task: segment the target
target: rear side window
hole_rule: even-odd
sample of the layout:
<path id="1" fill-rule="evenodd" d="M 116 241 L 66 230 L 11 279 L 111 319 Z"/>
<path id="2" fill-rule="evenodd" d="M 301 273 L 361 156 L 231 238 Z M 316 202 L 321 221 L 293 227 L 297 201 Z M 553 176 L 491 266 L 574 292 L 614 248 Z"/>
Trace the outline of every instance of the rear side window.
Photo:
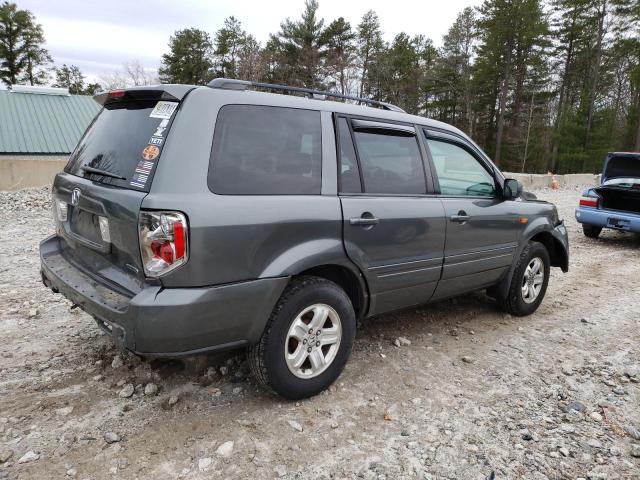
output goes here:
<path id="1" fill-rule="evenodd" d="M 359 173 L 355 151 L 352 143 L 350 130 L 346 119 L 341 117 L 338 121 L 339 144 L 340 160 L 340 192 L 345 193 L 362 193 Z"/>
<path id="2" fill-rule="evenodd" d="M 138 100 L 108 104 L 104 107 L 89 127 L 71 156 L 65 170 L 68 173 L 102 183 L 135 190 L 148 191 L 154 171 L 178 104 L 174 102 Z M 95 170 L 106 172 L 101 174 Z"/>
<path id="3" fill-rule="evenodd" d="M 315 111 L 278 107 L 246 105 L 226 105 L 219 111 L 215 130 L 208 179 L 209 190 L 219 194 L 262 195 L 304 195 L 321 194 L 321 127 L 320 112 Z"/>
<path id="4" fill-rule="evenodd" d="M 355 139 L 363 176 L 365 192 L 377 194 L 426 194 L 426 187 L 424 169 L 418 145 L 415 136 L 374 133 L 355 131 Z"/>

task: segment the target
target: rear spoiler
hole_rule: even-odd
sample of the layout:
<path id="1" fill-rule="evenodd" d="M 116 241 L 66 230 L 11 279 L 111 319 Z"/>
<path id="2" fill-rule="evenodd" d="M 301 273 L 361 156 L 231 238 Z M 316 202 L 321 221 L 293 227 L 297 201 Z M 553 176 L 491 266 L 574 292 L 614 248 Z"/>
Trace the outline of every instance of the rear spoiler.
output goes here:
<path id="1" fill-rule="evenodd" d="M 126 100 L 156 100 L 175 101 L 179 102 L 195 87 L 190 85 L 169 84 L 165 85 L 143 86 L 101 92 L 92 98 L 101 105 L 105 105 Z"/>

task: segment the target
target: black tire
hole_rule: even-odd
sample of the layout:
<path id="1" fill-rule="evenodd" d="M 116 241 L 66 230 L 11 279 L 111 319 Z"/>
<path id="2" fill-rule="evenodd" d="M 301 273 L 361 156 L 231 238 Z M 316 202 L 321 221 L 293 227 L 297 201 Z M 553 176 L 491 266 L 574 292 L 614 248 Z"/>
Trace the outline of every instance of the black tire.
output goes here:
<path id="1" fill-rule="evenodd" d="M 531 314 L 537 310 L 545 295 L 548 284 L 550 271 L 550 259 L 549 254 L 545 246 L 539 242 L 531 241 L 525 247 L 522 251 L 514 270 L 511 278 L 507 296 L 498 300 L 502 308 L 507 312 L 516 316 L 526 316 Z M 539 293 L 533 302 L 527 303 L 524 298 L 522 290 L 525 272 L 528 266 L 535 258 L 540 258 L 544 267 L 544 272 L 543 281 Z"/>
<path id="2" fill-rule="evenodd" d="M 348 296 L 337 284 L 322 278 L 306 276 L 293 279 L 284 292 L 275 307 L 269 319 L 259 342 L 248 349 L 248 361 L 251 371 L 259 382 L 287 399 L 296 400 L 313 396 L 328 388 L 340 375 L 349 357 L 355 335 L 356 323 L 354 309 Z M 310 306 L 321 303 L 328 305 L 338 314 L 342 330 L 340 342 L 333 360 L 325 370 L 311 378 L 300 378 L 292 373 L 286 361 L 284 352 L 289 329 L 300 313 Z"/>
<path id="3" fill-rule="evenodd" d="M 589 238 L 598 238 L 602 230 L 602 227 L 600 227 L 588 224 L 582 224 L 583 231 L 584 235 L 588 237 Z"/>

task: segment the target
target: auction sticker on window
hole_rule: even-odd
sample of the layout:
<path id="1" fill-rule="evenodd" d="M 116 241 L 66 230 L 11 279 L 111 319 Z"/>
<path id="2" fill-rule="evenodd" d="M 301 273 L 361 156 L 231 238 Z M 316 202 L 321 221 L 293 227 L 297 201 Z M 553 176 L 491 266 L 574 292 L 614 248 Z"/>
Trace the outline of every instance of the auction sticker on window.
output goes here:
<path id="1" fill-rule="evenodd" d="M 176 109 L 179 103 L 175 102 L 159 101 L 154 108 L 148 117 L 153 118 L 170 119 L 170 118 Z"/>

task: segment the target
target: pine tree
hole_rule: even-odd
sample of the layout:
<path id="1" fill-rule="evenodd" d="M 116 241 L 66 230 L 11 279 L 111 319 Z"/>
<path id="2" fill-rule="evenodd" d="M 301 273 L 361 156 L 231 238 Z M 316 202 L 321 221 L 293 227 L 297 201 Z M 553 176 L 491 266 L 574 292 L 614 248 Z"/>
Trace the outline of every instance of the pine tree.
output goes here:
<path id="1" fill-rule="evenodd" d="M 612 0 L 615 18 L 615 43 L 613 48 L 619 53 L 619 59 L 617 71 L 621 72 L 618 91 L 627 91 L 628 103 L 622 94 L 617 95 L 617 107 L 627 102 L 629 106 L 624 125 L 621 131 L 621 137 L 617 142 L 634 151 L 640 151 L 640 0 Z M 614 111 L 618 112 L 618 107 Z"/>
<path id="2" fill-rule="evenodd" d="M 5 1 L 0 7 L 0 80 L 8 86 L 19 83 L 26 83 L 33 85 L 45 83 L 47 79 L 44 67 L 52 61 L 48 52 L 44 47 L 45 40 L 42 28 L 36 21 L 31 11 L 18 9 L 16 4 Z"/>
<path id="3" fill-rule="evenodd" d="M 93 95 L 101 89 L 100 85 L 96 83 L 87 84 L 85 81 L 85 77 L 77 66 L 64 64 L 60 67 L 54 68 L 55 80 L 53 87 L 62 88 L 67 88 L 70 94 L 77 95 Z"/>
<path id="4" fill-rule="evenodd" d="M 371 95 L 374 89 L 375 79 L 381 55 L 385 48 L 379 21 L 377 14 L 372 9 L 364 14 L 357 30 L 357 44 L 360 67 L 360 97 Z"/>
<path id="5" fill-rule="evenodd" d="M 265 58 L 258 42 L 252 35 L 246 35 L 238 53 L 237 72 L 237 78 L 252 81 L 258 81 L 266 74 Z"/>
<path id="6" fill-rule="evenodd" d="M 240 60 L 240 55 L 246 40 L 246 34 L 242 27 L 240 21 L 232 16 L 225 19 L 223 28 L 217 31 L 215 35 L 215 48 L 214 53 L 216 60 L 216 76 L 231 78 L 238 78 L 238 64 Z"/>
<path id="7" fill-rule="evenodd" d="M 494 138 L 494 161 L 499 167 L 502 161 L 505 133 L 508 121 L 507 117 L 518 118 L 523 101 L 523 92 L 522 87 L 527 79 L 529 62 L 535 62 L 535 56 L 540 54 L 545 45 L 548 28 L 539 0 L 486 0 L 480 10 L 479 28 L 481 41 L 478 51 L 478 64 L 479 82 L 490 95 L 484 99 L 488 105 L 485 142 L 488 146 Z M 509 110 L 508 102 L 512 102 L 516 111 L 514 116 Z M 516 163 L 514 152 L 509 152 L 508 160 Z"/>
<path id="8" fill-rule="evenodd" d="M 324 70 L 325 76 L 329 79 L 328 83 L 328 87 L 337 89 L 342 95 L 348 93 L 355 76 L 354 67 L 355 67 L 357 47 L 355 41 L 357 35 L 353 32 L 349 23 L 345 21 L 342 16 L 337 19 L 330 23 L 324 31 L 322 36 L 321 43 L 325 46 L 326 50 L 324 62 Z"/>
<path id="9" fill-rule="evenodd" d="M 318 4 L 317 0 L 305 0 L 305 9 L 299 21 L 287 19 L 282 23 L 280 32 L 272 38 L 272 46 L 279 53 L 279 57 L 287 63 L 283 70 L 287 73 L 283 76 L 295 85 L 303 86 L 309 88 L 318 88 L 322 87 L 321 68 L 321 60 L 324 53 L 324 46 L 322 42 L 322 37 L 324 21 L 317 17 Z"/>
<path id="10" fill-rule="evenodd" d="M 463 129 L 473 136 L 474 123 L 472 89 L 473 63 L 473 52 L 477 41 L 476 16 L 473 8 L 467 7 L 458 16 L 455 22 L 443 38 L 443 45 L 439 52 L 433 70 L 426 75 L 425 82 L 425 92 L 433 97 L 430 107 L 440 120 L 449 122 Z"/>
<path id="11" fill-rule="evenodd" d="M 209 35 L 204 31 L 194 28 L 189 28 L 176 31 L 169 41 L 169 47 L 170 51 L 162 56 L 162 65 L 159 70 L 160 80 L 164 83 L 175 83 L 203 85 L 210 81 L 213 77 L 213 45 Z"/>

